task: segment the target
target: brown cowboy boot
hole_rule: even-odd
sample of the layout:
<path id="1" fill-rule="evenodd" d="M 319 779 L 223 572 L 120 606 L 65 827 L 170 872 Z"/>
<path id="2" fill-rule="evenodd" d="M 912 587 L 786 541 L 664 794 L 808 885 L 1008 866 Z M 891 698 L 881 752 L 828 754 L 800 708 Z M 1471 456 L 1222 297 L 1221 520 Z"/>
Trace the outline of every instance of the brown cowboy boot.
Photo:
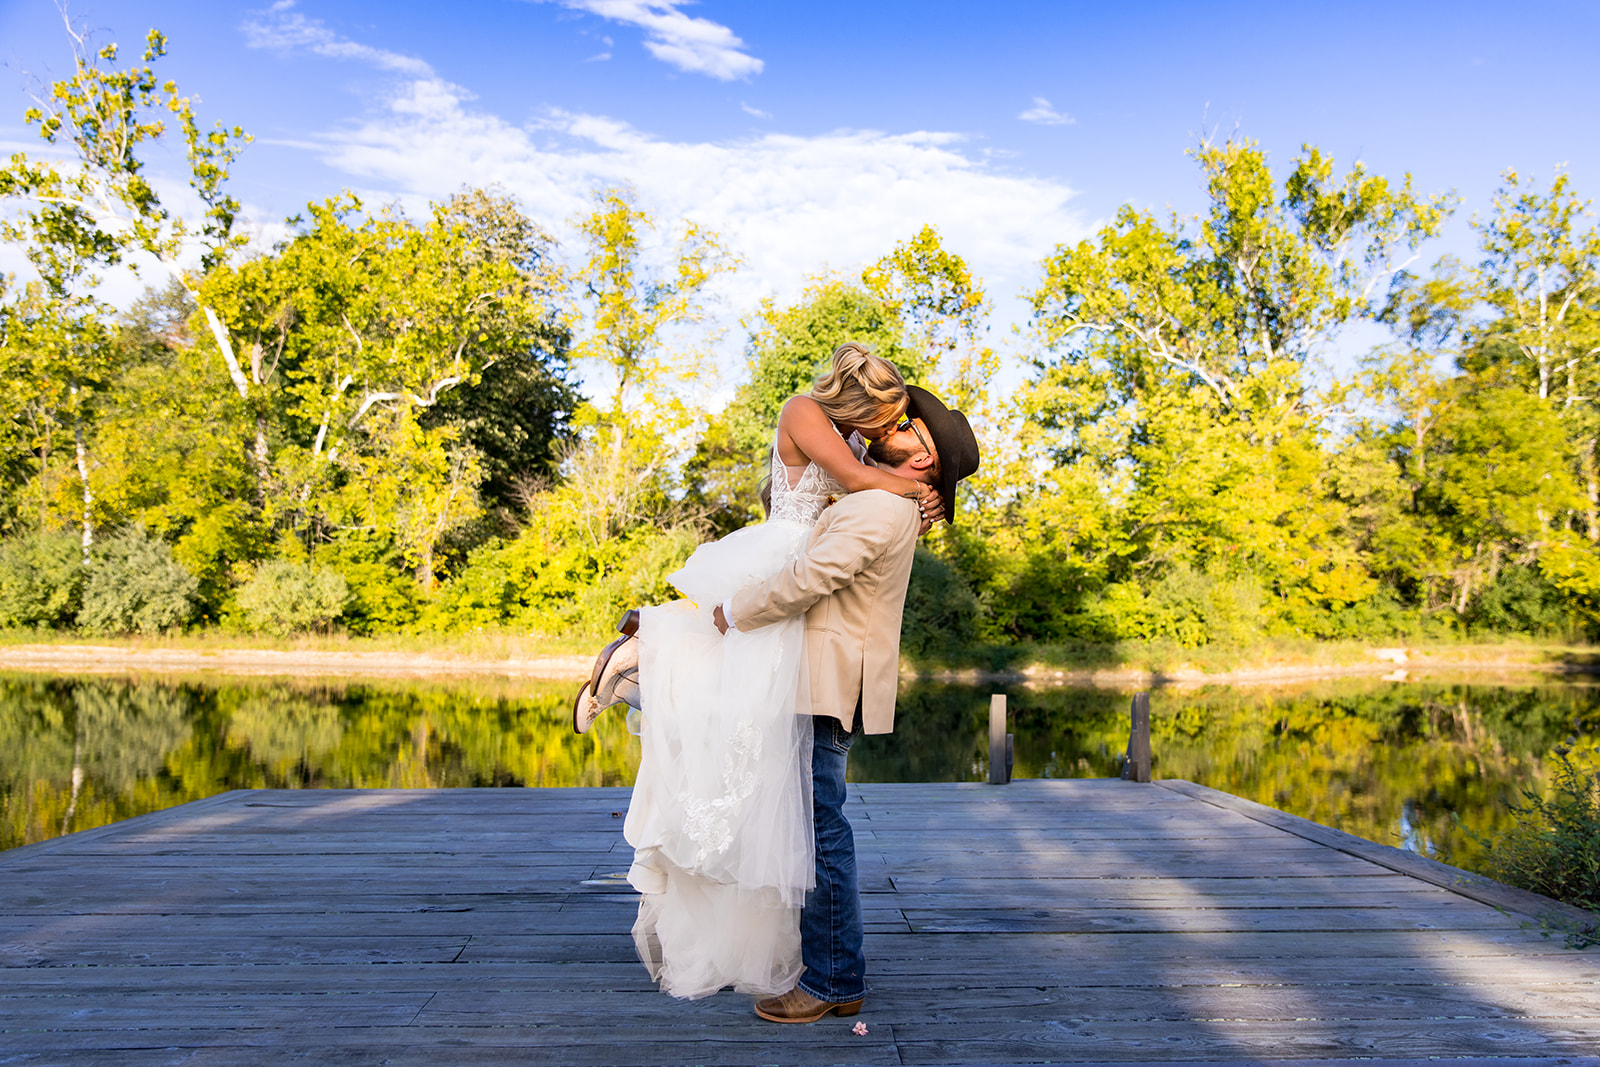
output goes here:
<path id="1" fill-rule="evenodd" d="M 797 986 L 783 995 L 758 1001 L 754 1007 L 755 1013 L 763 1019 L 781 1023 L 809 1023 L 817 1021 L 831 1012 L 842 1018 L 856 1015 L 862 1008 L 864 998 L 842 1003 L 821 1001 Z"/>

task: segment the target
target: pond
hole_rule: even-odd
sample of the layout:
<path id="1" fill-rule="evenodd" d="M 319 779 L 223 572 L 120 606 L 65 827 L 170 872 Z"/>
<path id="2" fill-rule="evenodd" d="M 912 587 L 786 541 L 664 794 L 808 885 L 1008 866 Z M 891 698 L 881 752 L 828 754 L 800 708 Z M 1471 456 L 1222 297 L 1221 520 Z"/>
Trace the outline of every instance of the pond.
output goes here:
<path id="1" fill-rule="evenodd" d="M 589 736 L 570 732 L 570 684 L 500 678 L 417 680 L 286 679 L 211 675 L 74 676 L 0 673 L 0 849 L 32 842 L 239 788 L 535 786 L 624 786 L 632 783 L 639 751 L 620 714 L 604 715 Z M 1479 680 L 1457 674 L 1403 681 L 1345 680 L 1275 687 L 1158 689 L 1151 701 L 1155 776 L 1196 781 L 1386 844 L 1398 845 L 1471 867 L 1479 849 L 1461 827 L 1491 835 L 1508 822 L 1502 799 L 1542 786 L 1553 749 L 1576 736 L 1579 752 L 1594 756 L 1600 716 L 1600 689 L 1590 683 L 1538 678 Z M 894 735 L 864 738 L 851 754 L 850 773 L 857 782 L 986 780 L 989 694 L 1008 693 L 1017 777 L 1114 777 L 1127 739 L 1129 694 L 1103 690 L 913 684 L 903 687 Z"/>

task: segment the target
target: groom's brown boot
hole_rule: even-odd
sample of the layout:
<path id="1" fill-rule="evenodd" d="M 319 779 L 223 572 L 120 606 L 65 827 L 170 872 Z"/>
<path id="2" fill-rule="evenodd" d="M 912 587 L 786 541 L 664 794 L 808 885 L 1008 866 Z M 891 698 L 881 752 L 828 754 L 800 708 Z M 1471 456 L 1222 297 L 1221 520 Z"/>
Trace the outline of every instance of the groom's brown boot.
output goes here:
<path id="1" fill-rule="evenodd" d="M 808 1023 L 815 1022 L 831 1012 L 840 1017 L 854 1016 L 859 1012 L 864 1002 L 864 998 L 842 1003 L 822 1001 L 812 996 L 797 986 L 781 996 L 760 1000 L 754 1006 L 755 1014 L 770 1021 L 785 1023 Z"/>

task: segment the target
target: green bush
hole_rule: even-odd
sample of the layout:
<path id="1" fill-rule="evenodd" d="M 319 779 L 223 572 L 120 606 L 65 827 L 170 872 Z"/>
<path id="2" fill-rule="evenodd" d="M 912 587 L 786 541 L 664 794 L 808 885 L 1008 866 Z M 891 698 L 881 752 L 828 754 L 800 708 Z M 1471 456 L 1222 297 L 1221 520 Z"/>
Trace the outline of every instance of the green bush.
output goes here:
<path id="1" fill-rule="evenodd" d="M 914 658 L 946 656 L 971 648 L 977 642 L 979 606 L 975 595 L 957 570 L 948 562 L 919 544 L 916 549 L 902 620 L 901 650 Z"/>
<path id="2" fill-rule="evenodd" d="M 420 586 L 414 577 L 403 568 L 397 552 L 390 545 L 352 537 L 320 546 L 315 553 L 316 562 L 337 572 L 347 583 L 349 593 L 340 617 L 347 632 L 357 635 L 403 632 L 417 619 L 421 595 Z"/>
<path id="3" fill-rule="evenodd" d="M 180 627 L 192 617 L 199 580 L 174 559 L 170 546 L 138 525 L 119 530 L 94 547 L 86 571 L 81 608 L 75 617 L 79 626 L 92 632 L 111 634 L 131 633 L 152 634 Z"/>
<path id="4" fill-rule="evenodd" d="M 1556 749 L 1554 781 L 1548 797 L 1524 790 L 1524 802 L 1507 804 L 1516 820 L 1511 829 L 1491 839 L 1471 835 L 1487 849 L 1486 873 L 1499 880 L 1600 914 L 1600 773 L 1594 766 L 1582 767 L 1574 762 L 1565 748 Z"/>
<path id="5" fill-rule="evenodd" d="M 1323 638 L 1367 639 L 1399 637 L 1408 637 L 1419 632 L 1422 623 L 1418 612 L 1402 605 L 1391 589 L 1385 587 L 1366 599 L 1330 612 L 1320 613 L 1319 625 L 1311 631 L 1312 636 Z"/>
<path id="6" fill-rule="evenodd" d="M 1210 644 L 1230 647 L 1245 644 L 1259 636 L 1262 614 L 1260 586 L 1252 578 L 1211 575 L 1179 564 L 1149 586 L 1148 593 L 1132 581 L 1111 584 L 1104 589 L 1098 602 L 1091 610 L 1100 628 L 1117 638 L 1151 641 L 1169 640 L 1188 650 Z"/>
<path id="7" fill-rule="evenodd" d="M 239 590 L 236 601 L 250 624 L 259 631 L 280 635 L 325 628 L 343 612 L 350 596 L 348 583 L 339 573 L 326 566 L 280 559 L 263 564 L 252 579 Z"/>
<path id="8" fill-rule="evenodd" d="M 492 540 L 469 553 L 466 566 L 440 589 L 417 624 L 422 629 L 467 630 L 476 627 L 518 626 L 545 633 L 606 634 L 624 608 L 667 602 L 679 596 L 665 578 L 680 567 L 701 541 L 697 530 L 686 525 L 661 529 L 641 525 L 597 544 L 561 525 L 560 516 L 544 514 L 511 541 Z"/>
<path id="9" fill-rule="evenodd" d="M 15 537 L 0 544 L 0 628 L 70 628 L 81 606 L 84 574 L 80 536 L 68 531 L 41 531 Z"/>
<path id="10" fill-rule="evenodd" d="M 1466 615 L 1466 622 L 1474 632 L 1525 633 L 1542 636 L 1562 632 L 1572 625 L 1564 608 L 1560 592 L 1536 567 L 1513 564 L 1501 568 L 1495 580 L 1474 599 Z"/>

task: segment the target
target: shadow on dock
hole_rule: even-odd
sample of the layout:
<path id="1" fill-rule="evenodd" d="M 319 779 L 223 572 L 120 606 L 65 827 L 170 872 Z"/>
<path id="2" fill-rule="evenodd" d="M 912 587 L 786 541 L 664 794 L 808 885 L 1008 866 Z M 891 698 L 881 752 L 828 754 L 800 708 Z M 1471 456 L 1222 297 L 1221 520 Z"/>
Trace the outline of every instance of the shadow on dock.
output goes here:
<path id="1" fill-rule="evenodd" d="M 982 784 L 865 784 L 851 787 L 868 930 L 869 998 L 860 1018 L 784 1028 L 755 1019 L 742 995 L 681 1004 L 656 992 L 634 957 L 629 931 L 636 899 L 621 878 L 630 857 L 620 832 L 627 789 L 242 791 L 0 854 L 0 1064 L 507 1064 L 1225 1062 L 1460 1059 L 1483 1062 L 1600 1064 L 1600 956 L 1568 950 L 1517 914 L 1361 852 L 1183 783 L 1083 779 Z"/>

